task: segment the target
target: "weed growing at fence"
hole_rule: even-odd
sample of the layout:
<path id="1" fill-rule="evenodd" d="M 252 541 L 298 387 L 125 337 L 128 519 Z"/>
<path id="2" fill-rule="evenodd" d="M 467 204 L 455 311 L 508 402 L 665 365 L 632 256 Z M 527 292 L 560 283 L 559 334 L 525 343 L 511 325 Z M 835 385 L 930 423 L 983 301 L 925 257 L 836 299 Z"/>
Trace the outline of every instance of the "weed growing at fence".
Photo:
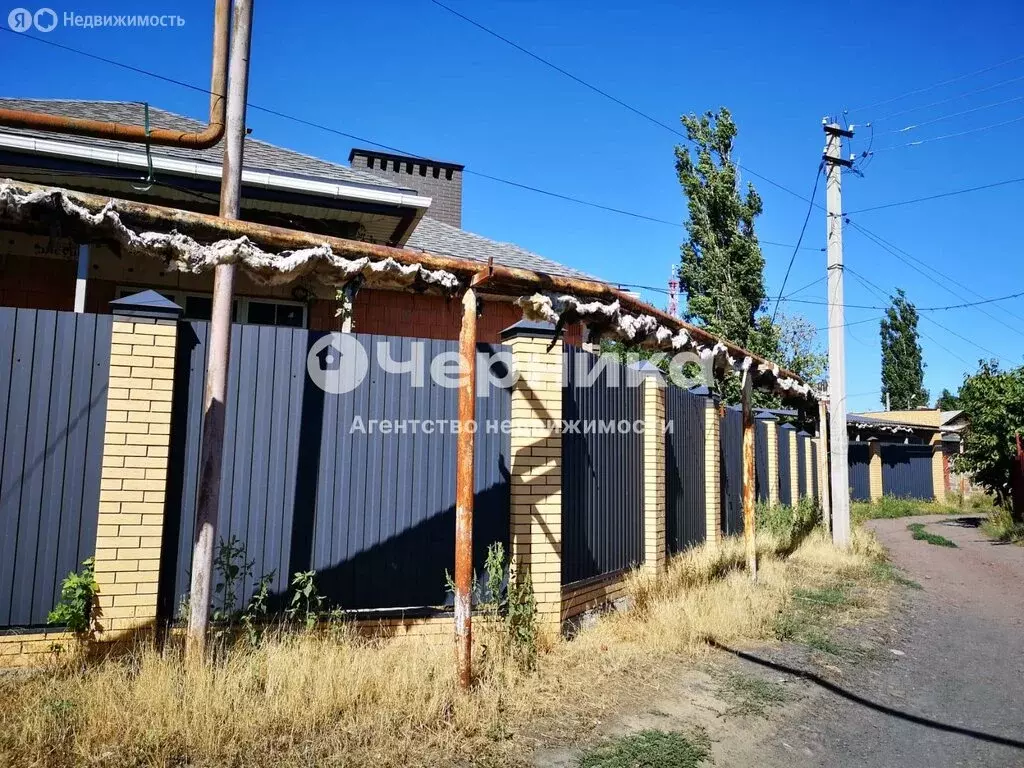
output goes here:
<path id="1" fill-rule="evenodd" d="M 704 731 L 696 731 L 688 736 L 679 733 L 654 730 L 647 730 L 619 738 L 610 743 L 593 749 L 584 754 L 577 762 L 578 768 L 638 768 L 648 766 L 662 768 L 697 768 L 710 757 L 710 741 Z"/>
<path id="2" fill-rule="evenodd" d="M 60 600 L 47 617 L 48 624 L 65 626 L 69 631 L 79 635 L 87 634 L 91 626 L 91 612 L 98 586 L 94 576 L 94 562 L 92 557 L 83 561 L 81 571 L 71 573 L 62 581 Z"/>
<path id="3" fill-rule="evenodd" d="M 631 575 L 628 586 L 637 610 L 609 613 L 568 641 L 537 632 L 529 582 L 512 579 L 511 593 L 519 582 L 525 598 L 506 598 L 522 609 L 525 644 L 535 647 L 532 669 L 515 656 L 509 634 L 519 610 L 506 605 L 495 621 L 474 622 L 476 683 L 468 692 L 459 688 L 448 632 L 439 638 L 369 639 L 359 636 L 351 622 L 306 625 L 268 627 L 257 644 L 241 638 L 203 665 L 186 664 L 174 638 L 163 650 L 144 644 L 122 657 L 110 657 L 88 667 L 58 663 L 30 677 L 0 677 L 0 765 L 38 765 L 56 768 L 102 763 L 107 768 L 166 765 L 281 767 L 335 764 L 394 766 L 476 763 L 515 766 L 527 764 L 538 732 L 570 739 L 586 737 L 611 705 L 634 700 L 671 672 L 670 659 L 705 653 L 710 641 L 725 644 L 770 639 L 778 616 L 793 610 L 795 589 L 822 590 L 844 582 L 858 582 L 849 592 L 858 599 L 830 610 L 828 622 L 841 622 L 878 607 L 872 602 L 877 544 L 857 530 L 851 551 L 836 550 L 822 533 L 814 530 L 787 559 L 780 539 L 764 532 L 757 538 L 762 563 L 757 586 L 743 572 L 743 541 L 728 539 L 717 546 L 701 547 L 672 559 L 661 586 Z"/>
<path id="4" fill-rule="evenodd" d="M 795 506 L 775 505 L 759 502 L 756 507 L 756 526 L 779 538 L 784 549 L 792 549 L 811 532 L 820 519 L 820 509 L 812 499 L 805 497 L 800 499 Z"/>
<path id="5" fill-rule="evenodd" d="M 912 523 L 906 527 L 912 532 L 912 538 L 916 540 L 921 540 L 933 545 L 952 548 L 957 548 L 956 543 L 943 536 L 926 531 L 924 524 L 918 523 Z"/>
<path id="6" fill-rule="evenodd" d="M 1006 543 L 1024 544 L 1024 524 L 1014 521 L 1011 514 L 1006 509 L 997 509 L 981 524 L 982 530 L 993 539 Z"/>
<path id="7" fill-rule="evenodd" d="M 851 507 L 851 514 L 854 521 L 858 523 L 870 519 L 893 519 L 914 516 L 940 514 L 955 514 L 958 510 L 954 507 L 932 501 L 915 500 L 888 496 L 884 496 L 876 502 L 852 502 Z"/>

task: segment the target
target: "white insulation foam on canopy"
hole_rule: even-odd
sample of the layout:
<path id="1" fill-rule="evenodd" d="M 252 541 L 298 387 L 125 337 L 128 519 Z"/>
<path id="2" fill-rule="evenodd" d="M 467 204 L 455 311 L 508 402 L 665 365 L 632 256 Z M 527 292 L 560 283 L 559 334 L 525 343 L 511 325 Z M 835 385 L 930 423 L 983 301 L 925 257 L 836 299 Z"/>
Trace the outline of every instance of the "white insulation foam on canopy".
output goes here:
<path id="1" fill-rule="evenodd" d="M 170 270 L 188 273 L 206 272 L 219 264 L 236 264 L 257 282 L 268 285 L 284 284 L 309 275 L 328 285 L 341 286 L 361 275 L 370 286 L 402 288 L 416 284 L 450 295 L 460 289 L 460 281 L 456 275 L 445 270 L 430 270 L 418 264 L 403 264 L 391 258 L 373 260 L 368 257 L 348 258 L 338 255 L 327 244 L 269 253 L 245 236 L 203 244 L 180 232 L 165 233 L 149 231 L 137 232 L 124 223 L 113 200 L 96 213 L 75 202 L 62 189 L 26 192 L 9 183 L 0 184 L 0 218 L 15 221 L 34 220 L 43 211 L 59 212 L 65 217 L 77 220 L 95 234 L 114 241 L 125 255 L 138 255 L 161 259 Z"/>

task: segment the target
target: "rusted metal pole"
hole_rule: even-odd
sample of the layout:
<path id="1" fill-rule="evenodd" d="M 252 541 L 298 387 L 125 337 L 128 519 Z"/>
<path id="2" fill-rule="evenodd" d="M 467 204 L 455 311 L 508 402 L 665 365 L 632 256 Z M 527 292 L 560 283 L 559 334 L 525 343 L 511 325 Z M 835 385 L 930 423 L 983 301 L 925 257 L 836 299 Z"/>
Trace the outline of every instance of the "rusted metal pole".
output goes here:
<path id="1" fill-rule="evenodd" d="M 744 537 L 747 567 L 752 582 L 757 580 L 756 527 L 755 504 L 755 485 L 756 481 L 754 447 L 755 441 L 752 402 L 752 376 L 750 370 L 744 370 L 742 377 L 742 419 L 743 425 L 742 448 L 743 470 L 743 505 Z"/>
<path id="2" fill-rule="evenodd" d="M 460 363 L 460 383 L 458 399 L 459 430 L 457 436 L 456 494 L 455 589 L 454 603 L 455 615 L 455 635 L 460 685 L 464 688 L 470 687 L 472 679 L 472 552 L 473 525 L 476 374 L 477 298 L 475 289 L 469 288 L 463 296 L 463 313 L 459 341 Z"/>
<path id="3" fill-rule="evenodd" d="M 225 129 L 225 100 L 230 11 L 231 0 L 217 0 L 215 6 L 209 123 L 202 131 L 194 132 L 157 128 L 147 131 L 145 126 L 70 117 L 22 110 L 0 109 L 0 126 L 28 129 L 154 145 L 185 147 L 193 149 L 204 149 L 214 146 L 222 139 Z"/>
<path id="4" fill-rule="evenodd" d="M 215 268 L 204 408 L 197 517 L 195 529 L 190 596 L 190 611 L 186 642 L 186 655 L 196 660 L 204 657 L 211 597 L 213 564 L 221 484 L 227 381 L 229 362 L 234 273 L 234 264 L 220 264 Z M 224 150 L 220 204 L 220 216 L 226 219 L 238 219 L 240 207 L 247 91 L 249 68 L 253 0 L 234 0 L 233 9 L 227 114 L 227 133 Z"/>
<path id="5" fill-rule="evenodd" d="M 828 399 L 823 395 L 819 395 L 819 413 L 818 432 L 819 436 L 818 449 L 818 486 L 823 524 L 826 532 L 831 532 L 831 503 L 828 440 Z"/>

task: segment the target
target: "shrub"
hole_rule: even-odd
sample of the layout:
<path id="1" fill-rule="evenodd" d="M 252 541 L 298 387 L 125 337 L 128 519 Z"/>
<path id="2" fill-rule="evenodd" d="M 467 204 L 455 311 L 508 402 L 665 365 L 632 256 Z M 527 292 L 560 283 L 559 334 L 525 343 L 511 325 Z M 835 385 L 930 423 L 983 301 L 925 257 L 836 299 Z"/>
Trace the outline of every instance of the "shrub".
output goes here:
<path id="1" fill-rule="evenodd" d="M 47 622 L 52 625 L 62 625 L 75 634 L 82 635 L 87 633 L 91 624 L 92 607 L 97 590 L 97 584 L 94 577 L 94 562 L 92 557 L 83 561 L 81 572 L 72 572 L 62 582 L 60 601 L 48 615 Z"/>

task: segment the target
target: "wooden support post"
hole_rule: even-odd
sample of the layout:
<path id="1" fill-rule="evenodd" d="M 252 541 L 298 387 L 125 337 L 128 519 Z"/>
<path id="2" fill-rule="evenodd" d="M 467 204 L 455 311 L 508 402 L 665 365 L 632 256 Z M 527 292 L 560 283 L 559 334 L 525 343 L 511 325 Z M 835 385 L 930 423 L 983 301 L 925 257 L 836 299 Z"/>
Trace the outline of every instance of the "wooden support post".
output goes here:
<path id="1" fill-rule="evenodd" d="M 827 434 L 828 428 L 828 402 L 822 395 L 819 399 L 818 442 L 818 489 L 822 515 L 822 520 L 826 531 L 831 533 L 831 503 L 828 442 Z"/>
<path id="2" fill-rule="evenodd" d="M 742 378 L 742 412 L 743 426 L 742 449 L 743 471 L 743 504 L 744 536 L 747 566 L 751 580 L 757 581 L 757 566 L 755 518 L 755 485 L 756 481 L 755 470 L 754 443 L 755 443 L 753 414 L 751 401 L 752 397 L 752 377 L 749 370 L 744 370 Z"/>
<path id="3" fill-rule="evenodd" d="M 460 686 L 468 689 L 472 680 L 472 618 L 471 614 L 473 514 L 474 496 L 474 453 L 475 431 L 477 309 L 476 290 L 469 288 L 463 296 L 463 314 L 459 340 L 460 360 L 460 382 L 458 400 L 459 430 L 457 436 L 455 561 L 455 594 L 454 598 L 455 630 Z"/>

